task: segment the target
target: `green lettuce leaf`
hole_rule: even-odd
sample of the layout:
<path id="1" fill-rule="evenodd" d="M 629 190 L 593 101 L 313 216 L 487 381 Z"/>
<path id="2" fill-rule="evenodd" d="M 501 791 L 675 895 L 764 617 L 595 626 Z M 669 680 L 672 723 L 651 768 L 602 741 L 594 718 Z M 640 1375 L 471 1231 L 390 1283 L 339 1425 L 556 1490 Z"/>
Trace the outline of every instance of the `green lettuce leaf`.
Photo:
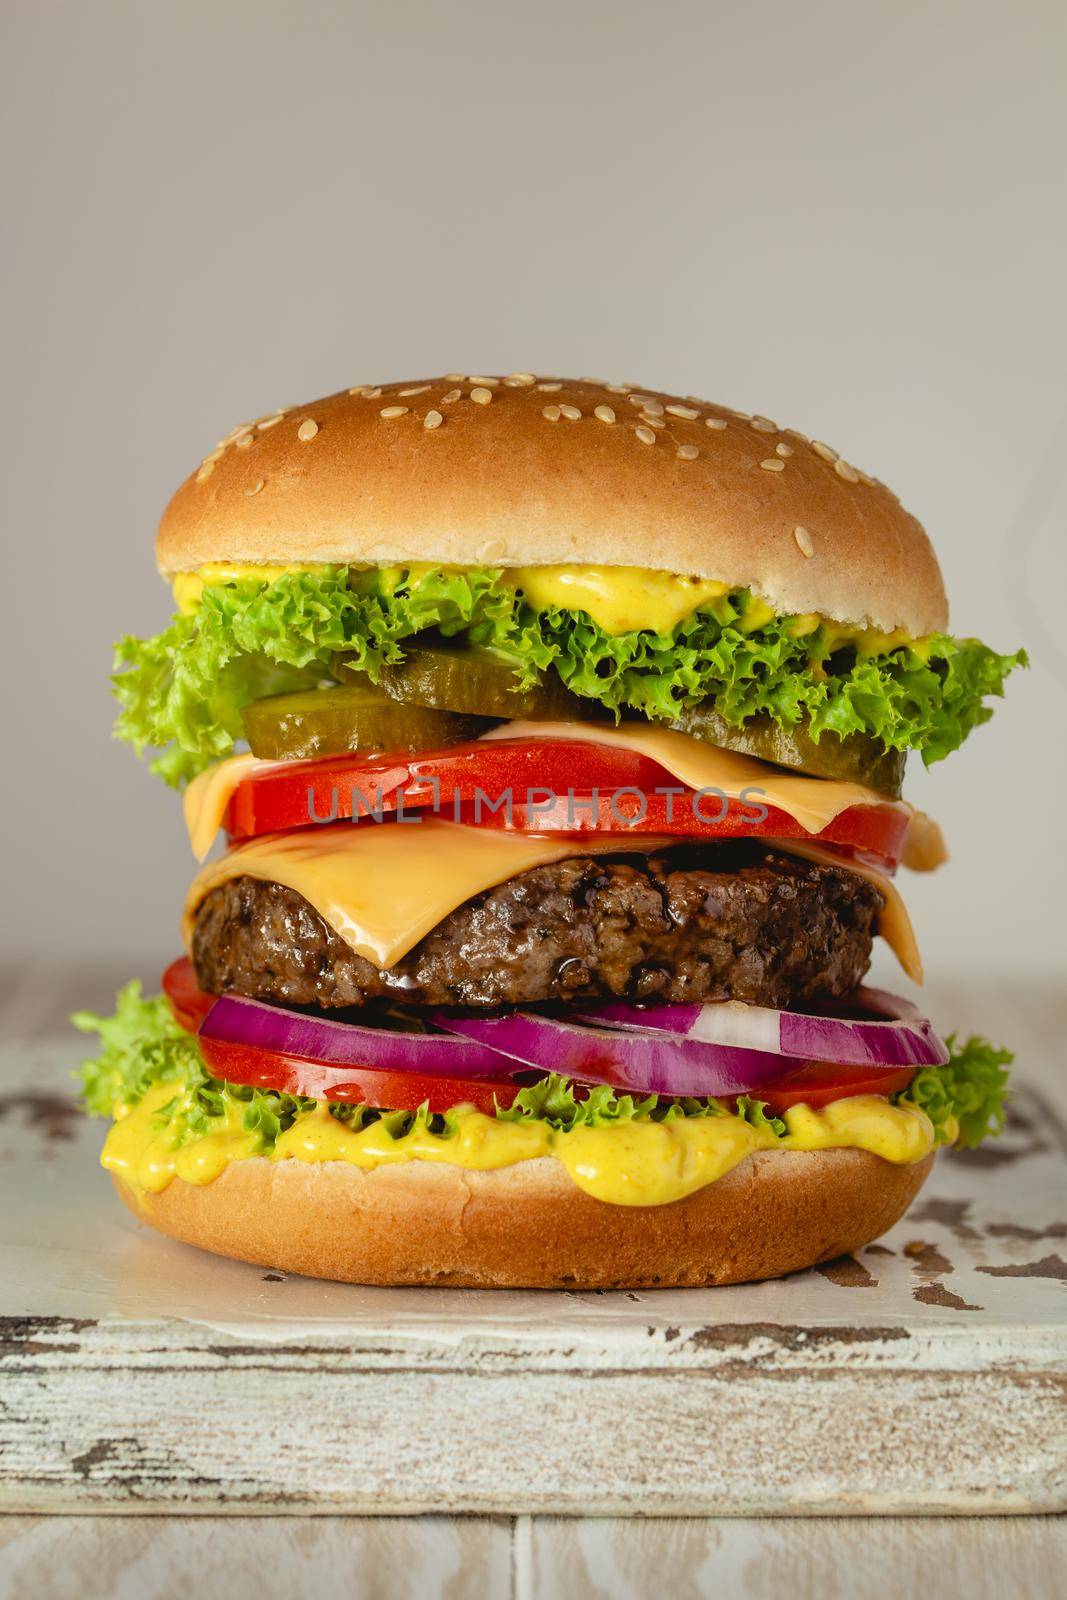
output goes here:
<path id="1" fill-rule="evenodd" d="M 900 1103 L 913 1105 L 923 1110 L 933 1122 L 938 1144 L 953 1142 L 953 1130 L 958 1127 L 954 1141 L 961 1147 L 970 1148 L 1003 1130 L 1008 1077 L 1006 1069 L 1014 1059 L 1012 1052 L 992 1045 L 982 1037 L 972 1036 L 959 1045 L 954 1034 L 946 1039 L 951 1058 L 945 1066 L 920 1069 L 905 1092 L 896 1097 Z"/>
<path id="2" fill-rule="evenodd" d="M 104 1017 L 87 1012 L 76 1012 L 70 1021 L 82 1032 L 99 1034 L 99 1053 L 84 1062 L 76 1075 L 80 1077 L 86 1109 L 92 1114 L 112 1116 L 116 1104 L 135 1105 L 158 1082 L 174 1082 L 176 1097 L 182 1097 L 187 1138 L 209 1132 L 215 1120 L 225 1115 L 228 1104 L 240 1103 L 245 1130 L 259 1133 L 267 1149 L 302 1110 L 311 1109 L 315 1101 L 248 1086 L 224 1083 L 208 1074 L 194 1037 L 176 1023 L 164 996 L 144 998 L 136 980 L 118 992 L 114 1016 Z"/>
<path id="3" fill-rule="evenodd" d="M 240 708 L 263 695 L 314 685 L 328 674 L 330 656 L 342 651 L 375 682 L 382 665 L 403 659 L 403 641 L 428 629 L 507 652 L 514 660 L 517 687 L 529 687 L 551 666 L 571 690 L 619 715 L 626 710 L 664 721 L 708 698 L 733 726 L 764 712 L 789 731 L 804 718 L 814 737 L 866 732 L 891 749 L 915 749 L 929 765 L 949 754 L 992 713 L 985 700 L 1002 694 L 1004 679 L 1026 654 L 998 655 L 977 640 L 935 635 L 921 645 L 869 656 L 834 646 L 823 628 L 794 639 L 788 617 L 747 632 L 742 625 L 747 592 L 726 596 L 699 609 L 665 636 L 644 630 L 609 636 L 585 612 L 531 608 L 497 569 L 447 571 L 388 568 L 353 574 L 336 569 L 284 575 L 270 583 L 253 577 L 206 587 L 195 613 L 175 617 L 163 632 L 146 640 L 126 636 L 115 648 L 113 686 L 121 707 L 114 732 L 138 751 L 157 750 L 151 768 L 176 787 L 231 751 L 241 733 Z"/>

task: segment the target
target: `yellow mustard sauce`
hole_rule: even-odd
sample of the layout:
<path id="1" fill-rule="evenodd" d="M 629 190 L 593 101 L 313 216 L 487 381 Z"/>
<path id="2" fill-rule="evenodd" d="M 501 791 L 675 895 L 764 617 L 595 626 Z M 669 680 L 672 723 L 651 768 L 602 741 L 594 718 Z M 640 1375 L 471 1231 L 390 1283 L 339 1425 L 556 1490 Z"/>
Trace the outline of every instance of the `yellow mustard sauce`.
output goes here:
<path id="1" fill-rule="evenodd" d="M 507 1122 L 462 1105 L 453 1112 L 454 1133 L 436 1135 L 420 1125 L 395 1138 L 380 1120 L 359 1131 L 333 1117 L 323 1103 L 299 1115 L 268 1152 L 259 1134 L 243 1130 L 241 1104 L 231 1102 L 211 1132 L 191 1135 L 182 1101 L 172 1084 L 156 1084 L 133 1109 L 119 1106 L 101 1156 L 103 1166 L 140 1195 L 159 1192 L 176 1177 L 197 1185 L 212 1182 L 231 1162 L 262 1154 L 272 1161 L 345 1162 L 368 1171 L 379 1166 L 415 1160 L 442 1162 L 467 1170 L 490 1171 L 546 1155 L 560 1161 L 578 1188 L 607 1204 L 649 1206 L 681 1199 L 719 1178 L 756 1150 L 857 1148 L 897 1164 L 920 1162 L 934 1146 L 934 1129 L 924 1111 L 871 1095 L 850 1097 L 817 1110 L 800 1105 L 785 1113 L 788 1134 L 780 1138 L 733 1115 L 679 1118 L 664 1122 L 632 1121 L 561 1131 L 537 1121 Z"/>
<path id="2" fill-rule="evenodd" d="M 730 592 L 728 585 L 719 581 L 636 567 L 563 566 L 505 568 L 503 581 L 514 585 L 538 609 L 554 608 L 586 612 L 607 633 L 616 635 L 643 628 L 666 636 L 697 608 Z M 830 650 L 853 646 L 861 656 L 871 656 L 907 645 L 924 659 L 929 655 L 929 640 L 913 638 L 903 629 L 886 632 L 864 626 L 833 621 L 814 612 L 790 618 L 790 630 L 794 638 L 805 638 L 822 626 Z M 191 572 L 178 574 L 173 581 L 174 598 L 181 614 L 194 612 L 206 586 L 258 576 L 270 582 L 288 573 L 328 571 L 324 565 L 253 565 L 234 563 L 211 563 Z M 771 622 L 776 614 L 772 605 L 760 597 L 750 595 L 734 625 L 742 632 L 751 633 Z M 417 577 L 439 569 L 428 563 L 387 569 L 399 581 L 406 573 Z"/>
<path id="3" fill-rule="evenodd" d="M 258 578 L 270 583 L 283 576 L 294 573 L 322 573 L 331 570 L 326 564 L 288 564 L 278 565 L 216 562 L 207 564 L 194 571 L 176 574 L 172 582 L 172 590 L 178 611 L 183 615 L 192 614 L 198 608 L 205 587 L 239 581 L 245 578 Z"/>

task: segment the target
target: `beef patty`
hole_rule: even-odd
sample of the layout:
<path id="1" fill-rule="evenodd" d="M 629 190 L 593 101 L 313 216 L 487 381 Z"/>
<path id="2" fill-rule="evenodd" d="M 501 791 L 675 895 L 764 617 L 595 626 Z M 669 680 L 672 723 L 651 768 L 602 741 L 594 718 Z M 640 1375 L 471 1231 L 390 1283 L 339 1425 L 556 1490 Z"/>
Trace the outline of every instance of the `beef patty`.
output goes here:
<path id="1" fill-rule="evenodd" d="M 845 996 L 859 983 L 869 964 L 873 921 L 884 900 L 875 887 L 842 867 L 816 865 L 743 840 L 672 848 L 650 856 L 589 857 L 581 855 L 519 875 L 459 906 L 388 971 L 354 953 L 301 895 L 283 886 L 243 876 L 209 892 L 197 914 L 191 951 L 201 987 L 294 1005 L 343 1008 L 384 1000 L 420 1005 L 490 1008 L 540 1002 L 616 997 L 661 1002 L 736 1000 L 778 1008 L 820 996 Z"/>

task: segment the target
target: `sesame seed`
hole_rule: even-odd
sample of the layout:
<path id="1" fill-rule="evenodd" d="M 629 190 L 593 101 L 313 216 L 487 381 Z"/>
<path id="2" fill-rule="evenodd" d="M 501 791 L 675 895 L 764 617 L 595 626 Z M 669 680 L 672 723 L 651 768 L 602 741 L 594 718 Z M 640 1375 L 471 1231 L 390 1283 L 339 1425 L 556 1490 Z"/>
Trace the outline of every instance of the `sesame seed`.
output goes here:
<path id="1" fill-rule="evenodd" d="M 454 383 L 459 383 L 465 381 L 466 374 L 452 372 L 445 374 L 445 380 Z"/>
<path id="2" fill-rule="evenodd" d="M 491 563 L 504 557 L 506 553 L 506 548 L 502 540 L 492 539 L 485 542 L 477 551 L 477 560 Z"/>
<path id="3" fill-rule="evenodd" d="M 613 408 L 607 405 L 599 405 L 594 408 L 593 415 L 599 420 L 610 425 L 617 419 Z"/>
<path id="4" fill-rule="evenodd" d="M 687 444 L 679 446 L 676 453 L 680 459 L 689 460 L 696 459 L 699 455 L 699 449 L 695 445 Z"/>
<path id="5" fill-rule="evenodd" d="M 499 378 L 492 377 L 472 376 L 469 381 L 476 385 L 493 388 L 499 386 L 500 382 Z"/>
<path id="6" fill-rule="evenodd" d="M 813 440 L 811 447 L 813 451 L 823 459 L 829 462 L 835 462 L 838 454 L 833 448 L 819 440 Z"/>
<path id="7" fill-rule="evenodd" d="M 793 533 L 794 540 L 805 557 L 810 558 L 813 554 L 813 543 L 807 530 L 799 525 L 794 528 Z"/>
<path id="8" fill-rule="evenodd" d="M 794 451 L 792 446 L 785 442 L 781 442 L 776 445 L 776 453 L 783 458 L 787 458 L 793 455 Z"/>
<path id="9" fill-rule="evenodd" d="M 196 478 L 196 482 L 202 482 L 214 472 L 214 462 L 210 460 L 205 460 L 201 465 L 197 473 Z"/>
<path id="10" fill-rule="evenodd" d="M 859 480 L 859 475 L 854 467 L 845 460 L 839 457 L 834 464 L 834 469 L 838 476 L 850 483 L 857 483 Z"/>
<path id="11" fill-rule="evenodd" d="M 427 392 L 431 386 L 430 384 L 423 384 L 423 385 L 407 388 L 398 391 L 399 397 L 409 397 L 421 394 Z"/>
<path id="12" fill-rule="evenodd" d="M 876 486 L 877 480 L 873 477 L 861 469 L 857 469 L 860 480 L 865 486 L 872 487 Z"/>
<path id="13" fill-rule="evenodd" d="M 358 385 L 348 389 L 348 394 L 351 396 L 362 396 L 366 393 L 367 385 Z"/>
<path id="14" fill-rule="evenodd" d="M 763 432 L 772 432 L 779 431 L 776 423 L 765 417 L 757 415 L 751 418 L 750 425 L 753 430 Z"/>
<path id="15" fill-rule="evenodd" d="M 379 398 L 382 393 L 382 389 L 379 385 L 378 387 L 369 387 L 364 390 L 363 397 L 369 400 Z"/>
<path id="16" fill-rule="evenodd" d="M 784 461 L 776 457 L 763 459 L 760 463 L 761 468 L 770 472 L 782 472 L 786 469 Z"/>
<path id="17" fill-rule="evenodd" d="M 260 421 L 256 424 L 258 431 L 265 431 L 279 424 L 284 418 L 284 413 L 279 412 Z"/>
<path id="18" fill-rule="evenodd" d="M 656 434 L 654 430 L 647 426 L 642 425 L 635 428 L 635 436 L 642 442 L 648 445 L 654 445 L 656 442 Z"/>
<path id="19" fill-rule="evenodd" d="M 633 405 L 645 409 L 649 409 L 655 403 L 652 397 L 639 393 L 630 392 L 628 395 L 628 402 Z"/>
<path id="20" fill-rule="evenodd" d="M 405 406 L 393 405 L 380 409 L 380 417 L 388 419 L 397 418 L 407 413 L 409 408 Z"/>
<path id="21" fill-rule="evenodd" d="M 726 429 L 728 425 L 726 419 L 715 417 L 707 417 L 705 420 L 705 426 L 709 429 L 717 431 L 721 431 Z"/>
<path id="22" fill-rule="evenodd" d="M 550 405 L 542 408 L 542 414 L 545 419 L 554 422 L 560 420 L 561 414 L 561 408 L 557 405 Z"/>
<path id="23" fill-rule="evenodd" d="M 315 437 L 319 430 L 319 425 L 312 418 L 307 418 L 300 425 L 297 431 L 297 435 L 300 440 L 306 442 Z"/>
<path id="24" fill-rule="evenodd" d="M 458 388 L 454 388 L 446 393 L 441 400 L 440 404 L 451 404 L 461 398 L 462 391 Z"/>
<path id="25" fill-rule="evenodd" d="M 644 423 L 658 430 L 664 429 L 667 426 L 660 416 L 645 409 L 640 414 L 640 420 Z"/>
<path id="26" fill-rule="evenodd" d="M 470 397 L 473 402 L 480 405 L 486 405 L 490 403 L 493 397 L 491 389 L 482 385 L 471 388 Z"/>
<path id="27" fill-rule="evenodd" d="M 581 419 L 582 413 L 580 409 L 572 405 L 565 404 L 559 407 L 561 415 L 566 419 L 573 422 Z"/>
<path id="28" fill-rule="evenodd" d="M 547 381 L 538 383 L 536 387 L 541 392 L 555 392 L 561 390 L 563 385 L 558 381 Z"/>
<path id="29" fill-rule="evenodd" d="M 534 384 L 536 381 L 535 375 L 528 373 L 510 373 L 504 380 L 505 385 L 511 387 L 528 387 Z"/>
<path id="30" fill-rule="evenodd" d="M 225 444 L 218 446 L 204 458 L 204 461 L 213 463 L 222 457 L 225 452 Z"/>
<path id="31" fill-rule="evenodd" d="M 585 383 L 598 387 L 603 388 L 607 387 L 606 383 L 601 378 L 585 375 L 580 377 L 579 381 Z"/>
<path id="32" fill-rule="evenodd" d="M 645 412 L 657 416 L 662 416 L 664 411 L 664 406 L 658 399 L 646 397 L 642 409 Z"/>
<path id="33" fill-rule="evenodd" d="M 699 411 L 689 406 L 674 404 L 665 406 L 666 412 L 671 415 L 688 420 L 696 420 L 699 416 Z"/>
<path id="34" fill-rule="evenodd" d="M 235 445 L 237 449 L 244 450 L 249 448 L 253 441 L 254 434 L 250 432 L 249 433 L 240 435 L 235 441 Z"/>
<path id="35" fill-rule="evenodd" d="M 259 493 L 264 488 L 264 481 L 261 477 L 251 486 L 244 491 L 247 496 L 253 496 Z"/>
<path id="36" fill-rule="evenodd" d="M 625 395 L 630 392 L 631 386 L 624 384 L 613 384 L 609 383 L 604 385 L 605 391 L 615 394 Z"/>
<path id="37" fill-rule="evenodd" d="M 424 417 L 423 425 L 426 430 L 431 431 L 441 426 L 444 420 L 442 413 L 436 410 L 430 410 Z"/>

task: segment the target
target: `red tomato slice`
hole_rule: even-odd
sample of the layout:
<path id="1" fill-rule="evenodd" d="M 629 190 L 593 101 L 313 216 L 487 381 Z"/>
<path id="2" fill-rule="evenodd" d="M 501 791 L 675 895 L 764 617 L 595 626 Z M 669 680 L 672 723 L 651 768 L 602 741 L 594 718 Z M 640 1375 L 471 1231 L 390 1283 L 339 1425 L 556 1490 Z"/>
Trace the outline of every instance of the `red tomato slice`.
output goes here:
<path id="1" fill-rule="evenodd" d="M 162 976 L 162 987 L 176 1021 L 189 1032 L 196 1033 L 201 1023 L 217 997 L 200 989 L 194 968 L 188 956 L 176 960 L 167 967 Z"/>
<path id="2" fill-rule="evenodd" d="M 889 1096 L 906 1088 L 914 1076 L 914 1067 L 878 1069 L 864 1066 L 847 1066 L 813 1062 L 783 1077 L 762 1085 L 751 1093 L 754 1098 L 764 1101 L 774 1112 L 783 1111 L 796 1104 L 806 1104 L 816 1108 L 846 1097 L 867 1094 Z"/>
<path id="3" fill-rule="evenodd" d="M 351 755 L 280 764 L 245 779 L 232 796 L 223 821 L 231 841 L 351 817 L 409 815 L 428 807 L 453 820 L 520 832 L 667 834 L 678 838 L 811 837 L 794 819 L 759 800 L 722 802 L 715 796 L 681 788 L 662 766 L 639 753 L 580 741 L 501 741 L 468 743 L 411 758 L 383 757 L 367 760 Z M 895 870 L 909 825 L 907 813 L 888 805 L 851 807 L 815 837 Z"/>
<path id="4" fill-rule="evenodd" d="M 214 1075 L 229 1082 L 247 1084 L 284 1093 L 340 1103 L 362 1103 L 379 1109 L 414 1110 L 426 1102 L 431 1112 L 443 1112 L 464 1102 L 491 1114 L 497 1105 L 510 1106 L 523 1086 L 509 1078 L 494 1080 L 420 1076 L 410 1073 L 333 1066 L 247 1046 L 200 1038 L 199 1042 L 204 1061 Z"/>

